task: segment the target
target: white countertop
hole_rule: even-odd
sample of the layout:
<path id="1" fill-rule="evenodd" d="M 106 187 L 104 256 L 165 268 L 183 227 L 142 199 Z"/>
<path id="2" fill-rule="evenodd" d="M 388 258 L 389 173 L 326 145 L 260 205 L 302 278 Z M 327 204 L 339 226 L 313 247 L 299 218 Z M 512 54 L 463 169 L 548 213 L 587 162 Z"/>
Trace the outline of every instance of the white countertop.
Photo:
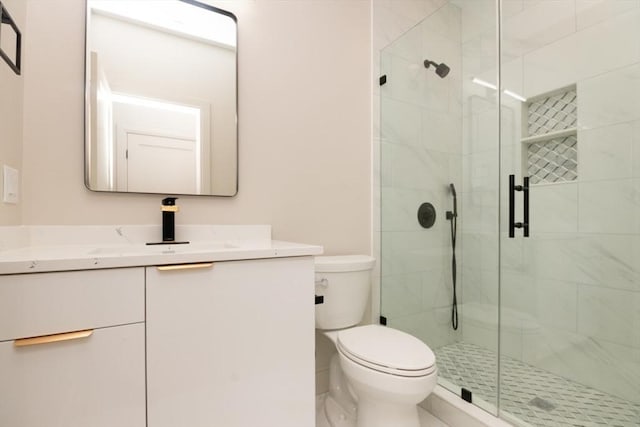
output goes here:
<path id="1" fill-rule="evenodd" d="M 270 226 L 205 226 L 178 227 L 176 231 L 177 240 L 189 240 L 190 244 L 172 244 L 146 245 L 146 242 L 156 242 L 158 228 L 154 226 L 132 226 L 24 227 L 16 233 L 16 227 L 0 227 L 0 274 L 11 274 L 158 265 L 300 256 L 321 255 L 324 249 L 320 246 L 272 240 Z"/>

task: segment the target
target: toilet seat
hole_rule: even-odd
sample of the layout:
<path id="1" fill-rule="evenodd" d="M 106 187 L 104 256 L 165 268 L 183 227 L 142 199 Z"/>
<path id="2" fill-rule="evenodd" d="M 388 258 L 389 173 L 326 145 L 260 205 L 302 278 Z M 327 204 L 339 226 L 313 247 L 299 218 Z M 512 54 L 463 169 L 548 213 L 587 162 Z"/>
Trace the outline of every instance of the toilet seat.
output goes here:
<path id="1" fill-rule="evenodd" d="M 429 375 L 436 371 L 435 356 L 428 346 L 418 339 L 401 331 L 377 325 L 367 325 L 343 330 L 338 333 L 336 345 L 339 352 L 355 363 L 377 371 L 393 375 L 407 377 L 419 377 Z"/>

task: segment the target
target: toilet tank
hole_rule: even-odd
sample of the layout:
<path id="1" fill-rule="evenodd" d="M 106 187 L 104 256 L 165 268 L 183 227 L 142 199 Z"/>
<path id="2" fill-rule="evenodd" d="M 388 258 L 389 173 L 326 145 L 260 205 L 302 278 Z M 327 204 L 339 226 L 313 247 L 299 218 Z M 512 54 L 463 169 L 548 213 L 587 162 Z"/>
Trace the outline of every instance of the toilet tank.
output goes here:
<path id="1" fill-rule="evenodd" d="M 361 255 L 346 255 L 344 256 L 323 256 L 315 257 L 315 294 L 324 297 L 324 303 L 316 305 L 315 321 L 317 329 L 342 329 L 358 324 L 362 319 L 368 302 L 371 288 L 371 271 L 375 263 L 375 259 L 369 256 Z"/>

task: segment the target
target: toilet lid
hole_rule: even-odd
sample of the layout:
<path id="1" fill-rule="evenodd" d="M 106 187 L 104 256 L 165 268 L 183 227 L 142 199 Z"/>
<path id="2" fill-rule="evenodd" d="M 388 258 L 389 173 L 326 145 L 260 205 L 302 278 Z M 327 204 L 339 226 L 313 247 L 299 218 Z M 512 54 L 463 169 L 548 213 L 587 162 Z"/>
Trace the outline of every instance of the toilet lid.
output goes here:
<path id="1" fill-rule="evenodd" d="M 402 376 L 423 376 L 432 373 L 435 369 L 435 355 L 428 346 L 418 339 L 404 332 L 394 329 L 377 325 L 367 325 L 339 331 L 337 339 L 337 347 L 345 356 L 357 363 L 380 371 Z"/>

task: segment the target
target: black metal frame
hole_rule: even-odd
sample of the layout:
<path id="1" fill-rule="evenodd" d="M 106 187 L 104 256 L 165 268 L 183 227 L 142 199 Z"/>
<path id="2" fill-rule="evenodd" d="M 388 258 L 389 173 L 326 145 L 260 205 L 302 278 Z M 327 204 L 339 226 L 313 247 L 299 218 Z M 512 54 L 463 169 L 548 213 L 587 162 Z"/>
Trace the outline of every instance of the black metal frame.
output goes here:
<path id="1" fill-rule="evenodd" d="M 0 57 L 2 57 L 9 66 L 17 75 L 21 75 L 21 55 L 22 39 L 22 35 L 17 25 L 0 0 L 0 24 L 8 24 L 14 31 L 16 35 L 16 57 L 14 62 L 0 47 Z M 1 30 L 0 35 L 1 37 Z"/>

